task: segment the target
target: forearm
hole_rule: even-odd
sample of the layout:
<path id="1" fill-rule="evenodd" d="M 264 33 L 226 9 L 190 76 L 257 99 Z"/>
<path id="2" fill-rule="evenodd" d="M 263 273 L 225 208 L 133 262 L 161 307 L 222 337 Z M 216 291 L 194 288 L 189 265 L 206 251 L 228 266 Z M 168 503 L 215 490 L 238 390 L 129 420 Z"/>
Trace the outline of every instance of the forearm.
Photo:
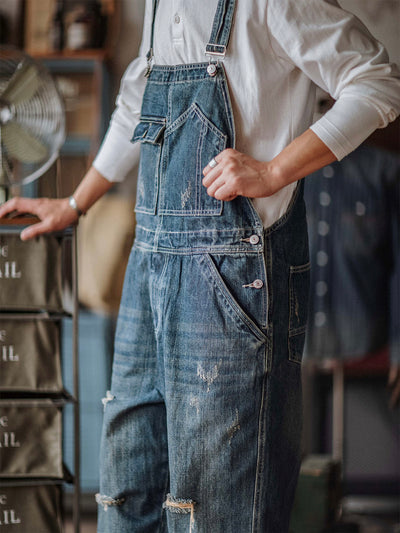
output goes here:
<path id="1" fill-rule="evenodd" d="M 267 174 L 273 176 L 278 190 L 285 186 L 306 176 L 333 162 L 337 159 L 331 151 L 310 128 L 293 141 L 274 158 L 270 162 L 266 162 Z"/>
<path id="2" fill-rule="evenodd" d="M 55 199 L 43 198 L 30 198 L 14 197 L 0 207 L 0 218 L 8 215 L 13 212 L 24 213 L 29 213 L 36 216 L 39 220 L 39 222 L 29 226 L 21 232 L 21 239 L 26 240 L 45 233 L 62 230 L 68 226 L 76 223 L 79 217 L 77 211 L 70 204 L 68 198 Z M 113 183 L 104 178 L 94 167 L 91 167 L 84 177 L 74 193 L 74 197 L 77 205 L 80 211 L 85 212 L 104 194 L 112 187 Z"/>
<path id="3" fill-rule="evenodd" d="M 259 198 L 271 196 L 287 185 L 298 180 L 332 162 L 336 160 L 335 156 L 313 131 L 309 129 L 293 141 L 275 157 L 270 161 L 264 162 L 256 160 L 240 152 L 230 149 L 226 150 L 215 156 L 216 166 L 207 165 L 203 171 L 204 175 L 203 184 L 206 188 L 209 195 L 221 200 L 228 201 L 232 200 L 239 195 L 252 198 Z"/>
<path id="4" fill-rule="evenodd" d="M 80 210 L 85 214 L 95 202 L 101 197 L 113 186 L 113 182 L 111 182 L 102 176 L 103 175 L 92 166 L 88 171 L 76 189 L 73 195 Z"/>

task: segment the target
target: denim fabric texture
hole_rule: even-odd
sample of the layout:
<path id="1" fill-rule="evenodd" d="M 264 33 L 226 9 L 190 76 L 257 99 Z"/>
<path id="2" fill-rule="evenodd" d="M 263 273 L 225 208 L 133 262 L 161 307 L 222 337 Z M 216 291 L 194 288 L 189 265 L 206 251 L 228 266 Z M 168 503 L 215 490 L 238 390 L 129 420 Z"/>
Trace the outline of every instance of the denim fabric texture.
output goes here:
<path id="1" fill-rule="evenodd" d="M 142 108 L 142 118 L 133 135 L 133 142 L 141 142 L 141 159 L 138 191 L 136 237 L 128 265 L 117 328 L 111 390 L 106 397 L 102 443 L 98 533 L 287 533 L 300 462 L 301 406 L 301 359 L 306 327 L 309 263 L 303 186 L 300 182 L 287 213 L 266 231 L 250 200 L 243 197 L 224 203 L 209 197 L 202 183 L 202 170 L 211 158 L 227 147 L 234 147 L 234 125 L 224 67 L 216 63 L 216 75 L 209 75 L 206 64 L 151 67 Z M 219 18 L 233 3 L 219 0 L 217 14 Z"/>
<path id="2" fill-rule="evenodd" d="M 341 161 L 328 166 L 307 178 L 305 188 L 312 268 L 311 275 L 310 319 L 308 324 L 305 354 L 307 358 L 357 360 L 388 347 L 391 360 L 400 364 L 400 156 L 371 146 L 364 145 Z"/>

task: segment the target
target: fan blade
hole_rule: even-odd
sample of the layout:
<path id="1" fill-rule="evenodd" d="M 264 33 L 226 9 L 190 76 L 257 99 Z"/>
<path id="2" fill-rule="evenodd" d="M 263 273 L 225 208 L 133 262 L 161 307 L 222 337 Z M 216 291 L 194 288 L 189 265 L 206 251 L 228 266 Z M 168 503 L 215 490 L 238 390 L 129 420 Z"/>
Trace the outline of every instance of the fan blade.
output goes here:
<path id="1" fill-rule="evenodd" d="M 10 80 L 3 93 L 1 98 L 16 105 L 24 101 L 31 99 L 39 87 L 41 83 L 40 75 L 35 65 L 26 62 L 21 64 L 21 65 Z"/>
<path id="2" fill-rule="evenodd" d="M 47 157 L 48 151 L 47 147 L 41 142 L 28 132 L 15 123 L 8 123 L 2 127 L 2 140 L 6 148 L 8 153 L 16 159 L 24 163 L 37 163 L 43 160 Z"/>

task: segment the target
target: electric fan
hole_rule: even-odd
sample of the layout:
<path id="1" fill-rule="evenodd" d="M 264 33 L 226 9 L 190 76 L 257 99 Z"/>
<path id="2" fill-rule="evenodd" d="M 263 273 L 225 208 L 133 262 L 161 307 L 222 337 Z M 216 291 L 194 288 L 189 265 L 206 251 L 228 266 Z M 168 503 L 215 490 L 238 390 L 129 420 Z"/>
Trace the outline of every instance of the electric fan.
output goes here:
<path id="1" fill-rule="evenodd" d="M 18 49 L 4 46 L 0 48 L 0 187 L 4 189 L 7 197 L 10 189 L 15 185 L 27 184 L 41 176 L 54 162 L 65 139 L 65 113 L 62 99 L 51 76 L 43 65 Z"/>

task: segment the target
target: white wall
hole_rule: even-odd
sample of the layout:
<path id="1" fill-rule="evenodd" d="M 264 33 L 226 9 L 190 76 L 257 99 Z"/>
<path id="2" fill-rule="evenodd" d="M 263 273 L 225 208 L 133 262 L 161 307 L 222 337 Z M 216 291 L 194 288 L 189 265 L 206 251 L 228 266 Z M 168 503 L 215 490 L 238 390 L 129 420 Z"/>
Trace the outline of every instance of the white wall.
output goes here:
<path id="1" fill-rule="evenodd" d="M 116 0 L 119 2 L 120 14 L 119 28 L 114 57 L 113 58 L 113 69 L 116 77 L 120 79 L 126 67 L 131 60 L 135 58 L 138 51 L 141 39 L 144 13 L 144 6 L 145 0 Z"/>
<path id="2" fill-rule="evenodd" d="M 136 56 L 140 45 L 143 25 L 144 9 L 145 0 L 116 0 L 120 3 L 119 7 L 120 11 L 119 17 L 119 21 L 116 34 L 117 34 L 114 52 L 111 64 L 112 72 L 112 77 L 113 97 L 114 101 L 118 90 L 121 78 L 127 66 Z M 136 193 L 137 173 L 137 168 L 134 168 L 126 178 L 123 183 L 119 184 L 115 189 L 120 193 L 134 198 Z"/>

